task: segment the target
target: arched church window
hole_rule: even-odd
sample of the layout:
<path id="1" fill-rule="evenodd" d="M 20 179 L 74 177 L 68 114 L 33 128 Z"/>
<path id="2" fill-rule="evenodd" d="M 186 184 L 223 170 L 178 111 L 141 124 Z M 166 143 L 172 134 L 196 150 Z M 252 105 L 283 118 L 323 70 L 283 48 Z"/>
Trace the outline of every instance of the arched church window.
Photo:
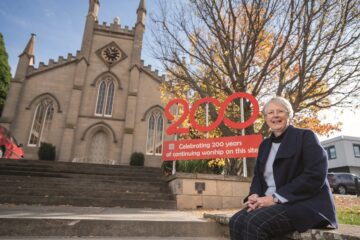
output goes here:
<path id="1" fill-rule="evenodd" d="M 148 129 L 147 140 L 147 144 L 146 153 L 149 154 L 154 154 L 154 147 L 155 125 L 155 118 L 153 114 L 150 115 L 148 122 Z"/>
<path id="2" fill-rule="evenodd" d="M 110 117 L 112 116 L 113 105 L 115 92 L 115 85 L 111 77 L 107 76 L 102 79 L 102 80 L 99 85 L 98 92 L 96 107 L 95 111 L 95 115 L 99 116 L 103 116 Z"/>
<path id="3" fill-rule="evenodd" d="M 153 111 L 150 115 L 148 119 L 148 130 L 147 137 L 146 150 L 146 154 L 151 155 L 162 155 L 164 128 L 164 121 L 163 116 L 160 111 Z"/>
<path id="4" fill-rule="evenodd" d="M 114 93 L 115 87 L 113 82 L 110 82 L 108 86 L 108 89 L 107 102 L 106 106 L 105 115 L 110 116 L 112 115 L 113 101 L 114 97 Z"/>
<path id="5" fill-rule="evenodd" d="M 102 115 L 103 111 L 105 98 L 106 90 L 106 84 L 103 80 L 103 82 L 101 82 L 100 86 L 99 86 L 97 102 L 96 113 L 98 115 Z"/>
<path id="6" fill-rule="evenodd" d="M 36 108 L 32 125 L 30 133 L 28 145 L 31 146 L 40 146 L 41 141 L 42 142 L 46 142 L 49 134 L 49 129 L 50 131 L 54 110 L 54 105 L 53 100 L 49 99 L 50 98 L 45 98 L 38 104 Z"/>

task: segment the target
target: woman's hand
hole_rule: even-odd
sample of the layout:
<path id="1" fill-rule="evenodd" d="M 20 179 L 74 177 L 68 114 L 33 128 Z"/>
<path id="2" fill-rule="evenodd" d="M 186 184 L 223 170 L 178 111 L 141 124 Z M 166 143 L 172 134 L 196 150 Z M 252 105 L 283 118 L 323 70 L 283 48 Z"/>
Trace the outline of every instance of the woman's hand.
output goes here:
<path id="1" fill-rule="evenodd" d="M 266 196 L 264 197 L 260 197 L 257 199 L 258 207 L 259 208 L 271 206 L 277 204 L 274 201 L 272 196 Z"/>
<path id="2" fill-rule="evenodd" d="M 245 204 L 248 208 L 248 212 L 249 212 L 257 208 L 257 199 L 259 198 L 258 194 L 253 194 L 248 197 L 248 201 L 246 202 L 245 203 Z"/>
<path id="3" fill-rule="evenodd" d="M 266 207 L 270 206 L 275 205 L 274 201 L 272 196 L 259 197 L 257 194 L 254 194 L 248 197 L 248 201 L 244 204 L 248 206 L 248 212 L 250 212 L 258 208 Z"/>
<path id="4" fill-rule="evenodd" d="M 259 198 L 258 194 L 253 194 L 248 197 L 248 201 L 244 203 L 246 204 L 245 205 L 253 204 L 256 203 L 258 196 Z"/>

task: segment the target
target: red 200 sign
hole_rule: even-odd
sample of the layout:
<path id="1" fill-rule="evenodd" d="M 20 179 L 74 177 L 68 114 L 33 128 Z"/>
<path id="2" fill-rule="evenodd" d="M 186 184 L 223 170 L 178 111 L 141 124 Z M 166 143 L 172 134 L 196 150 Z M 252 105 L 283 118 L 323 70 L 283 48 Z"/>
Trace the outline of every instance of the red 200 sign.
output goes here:
<path id="1" fill-rule="evenodd" d="M 188 133 L 190 128 L 184 128 L 180 126 L 186 119 L 188 114 L 191 125 L 197 130 L 206 132 L 214 129 L 223 121 L 225 125 L 232 128 L 239 129 L 245 128 L 252 124 L 257 118 L 259 114 L 259 106 L 257 100 L 251 95 L 247 93 L 241 92 L 233 94 L 226 98 L 224 102 L 220 103 L 217 99 L 210 97 L 206 97 L 199 100 L 195 102 L 190 110 L 187 102 L 183 99 L 173 99 L 166 105 L 165 110 L 166 117 L 171 121 L 176 117 L 171 113 L 170 108 L 175 104 L 182 105 L 184 110 L 182 115 L 169 127 L 167 128 L 166 133 L 170 135 L 180 133 Z M 235 122 L 231 120 L 226 117 L 224 117 L 226 109 L 231 102 L 239 98 L 243 98 L 247 99 L 252 103 L 253 107 L 252 116 L 251 114 L 250 118 L 243 122 Z M 201 125 L 198 124 L 195 119 L 195 114 L 197 109 L 200 105 L 206 103 L 211 103 L 216 106 L 220 107 L 217 119 L 211 124 L 207 126 Z"/>

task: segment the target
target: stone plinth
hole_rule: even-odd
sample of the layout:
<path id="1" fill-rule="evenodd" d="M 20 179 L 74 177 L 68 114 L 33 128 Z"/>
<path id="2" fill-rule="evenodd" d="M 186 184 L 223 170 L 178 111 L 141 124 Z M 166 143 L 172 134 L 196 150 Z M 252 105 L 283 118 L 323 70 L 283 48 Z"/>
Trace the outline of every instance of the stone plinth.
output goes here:
<path id="1" fill-rule="evenodd" d="M 356 225 L 340 224 L 338 229 L 310 229 L 305 232 L 300 233 L 296 231 L 287 235 L 283 237 L 278 238 L 274 238 L 271 240 L 360 240 L 360 226 Z M 234 213 L 220 214 L 204 213 L 204 218 L 211 219 L 216 222 L 222 225 L 228 227 L 229 221 L 231 217 L 235 212 Z M 226 236 L 229 237 L 228 230 Z"/>
<path id="2" fill-rule="evenodd" d="M 250 184 L 250 179 L 233 176 L 229 176 L 206 174 L 176 173 L 176 174 L 168 177 L 168 182 L 173 194 L 176 195 L 177 205 L 177 209 L 213 209 L 236 208 L 241 208 L 243 205 L 243 199 L 247 196 Z"/>

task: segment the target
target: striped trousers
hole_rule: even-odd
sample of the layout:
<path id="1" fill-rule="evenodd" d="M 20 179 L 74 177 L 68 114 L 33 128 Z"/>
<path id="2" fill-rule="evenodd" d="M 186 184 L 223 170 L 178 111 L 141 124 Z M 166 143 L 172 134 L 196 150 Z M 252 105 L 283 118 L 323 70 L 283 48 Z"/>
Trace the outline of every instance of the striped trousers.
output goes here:
<path id="1" fill-rule="evenodd" d="M 286 213 L 285 207 L 281 204 L 273 205 L 273 206 L 256 209 L 248 213 L 246 207 L 232 216 L 229 223 L 230 237 L 231 240 L 267 240 L 272 238 L 277 237 L 283 236 L 291 232 L 295 231 L 295 229 L 292 225 L 289 218 Z"/>

